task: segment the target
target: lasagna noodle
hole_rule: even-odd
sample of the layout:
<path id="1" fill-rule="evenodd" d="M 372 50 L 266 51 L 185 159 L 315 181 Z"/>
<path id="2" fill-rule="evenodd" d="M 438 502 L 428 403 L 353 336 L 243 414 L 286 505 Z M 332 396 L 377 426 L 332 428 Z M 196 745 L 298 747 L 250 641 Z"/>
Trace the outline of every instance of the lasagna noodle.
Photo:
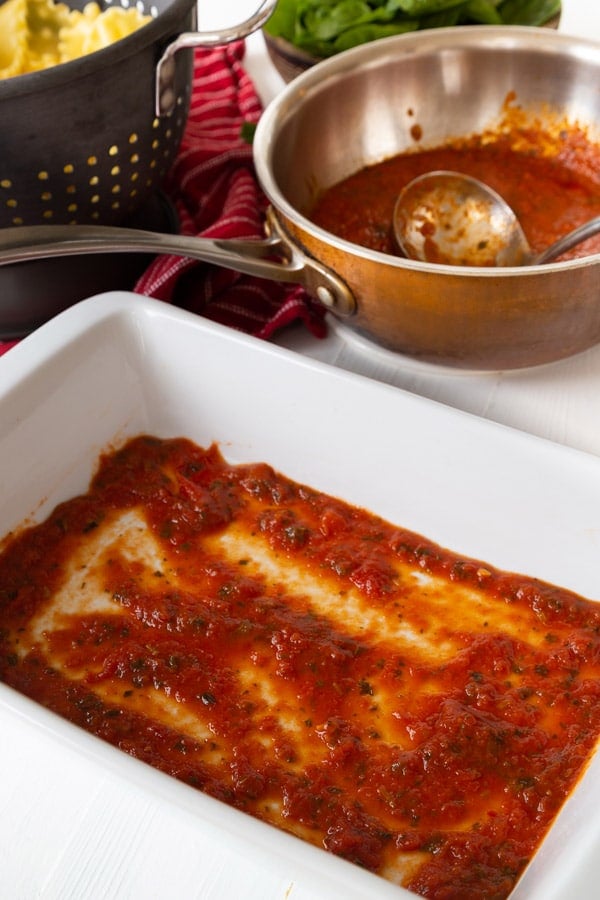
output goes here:
<path id="1" fill-rule="evenodd" d="M 89 493 L 58 508 L 48 521 L 10 540 L 0 560 L 0 675 L 8 683 L 134 755 L 239 808 L 430 897 L 506 897 L 592 753 L 600 725 L 597 605 L 560 589 L 461 558 L 361 510 L 294 483 L 263 465 L 229 466 L 214 447 L 206 451 L 188 442 L 141 438 L 105 458 Z"/>

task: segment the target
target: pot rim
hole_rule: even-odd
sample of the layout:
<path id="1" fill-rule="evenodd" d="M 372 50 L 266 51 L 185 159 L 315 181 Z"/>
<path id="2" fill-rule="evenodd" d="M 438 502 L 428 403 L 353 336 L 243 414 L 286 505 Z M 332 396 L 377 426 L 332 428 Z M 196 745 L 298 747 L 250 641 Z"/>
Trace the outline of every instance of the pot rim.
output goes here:
<path id="1" fill-rule="evenodd" d="M 571 50 L 574 56 L 598 58 L 600 44 L 590 39 L 573 37 L 544 27 L 470 25 L 438 28 L 400 34 L 357 46 L 321 61 L 298 76 L 267 106 L 258 123 L 253 142 L 253 156 L 258 179 L 265 194 L 276 210 L 296 226 L 346 254 L 402 270 L 471 278 L 502 278 L 536 276 L 584 268 L 600 261 L 600 253 L 565 261 L 525 266 L 487 267 L 434 264 L 392 255 L 360 246 L 338 237 L 315 224 L 291 204 L 281 192 L 273 174 L 272 158 L 275 139 L 283 123 L 294 114 L 312 92 L 321 89 L 326 81 L 340 80 L 347 74 L 361 68 L 369 69 L 401 55 L 411 55 L 440 48 L 477 46 L 489 49 L 531 46 L 551 54 L 558 47 Z"/>
<path id="2" fill-rule="evenodd" d="M 19 97 L 52 89 L 77 79 L 100 71 L 147 48 L 168 35 L 172 38 L 185 14 L 196 5 L 196 0 L 171 0 L 167 8 L 160 12 L 150 21 L 134 32 L 108 46 L 78 58 L 44 69 L 0 80 L 0 103 Z"/>

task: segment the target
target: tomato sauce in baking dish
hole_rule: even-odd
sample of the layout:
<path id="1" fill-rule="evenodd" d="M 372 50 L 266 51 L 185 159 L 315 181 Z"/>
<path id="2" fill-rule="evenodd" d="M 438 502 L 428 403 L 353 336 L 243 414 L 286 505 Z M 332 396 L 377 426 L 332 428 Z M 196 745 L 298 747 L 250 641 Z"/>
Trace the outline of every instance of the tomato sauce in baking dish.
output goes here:
<path id="1" fill-rule="evenodd" d="M 204 450 L 188 440 L 141 436 L 104 455 L 87 493 L 59 505 L 44 522 L 7 536 L 0 557 L 0 678 L 7 684 L 119 748 L 198 789 L 426 897 L 462 900 L 507 897 L 593 753 L 600 730 L 600 607 L 566 590 L 462 557 L 359 508 L 289 480 L 264 463 L 229 465 L 216 445 Z"/>

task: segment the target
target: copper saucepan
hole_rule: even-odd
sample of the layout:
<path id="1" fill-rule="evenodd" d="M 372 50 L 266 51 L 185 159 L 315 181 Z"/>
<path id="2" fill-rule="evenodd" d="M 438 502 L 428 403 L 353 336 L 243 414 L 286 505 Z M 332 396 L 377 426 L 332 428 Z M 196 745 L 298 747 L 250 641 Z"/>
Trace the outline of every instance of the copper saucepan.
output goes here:
<path id="1" fill-rule="evenodd" d="M 599 255 L 542 266 L 496 269 L 434 266 L 364 249 L 335 237 L 311 223 L 309 213 L 319 192 L 364 166 L 414 147 L 417 135 L 421 146 L 438 146 L 453 138 L 494 128 L 509 95 L 514 95 L 526 120 L 579 124 L 594 143 L 600 135 L 600 47 L 595 43 L 569 37 L 547 29 L 471 26 L 417 32 L 367 44 L 318 64 L 294 81 L 266 108 L 255 135 L 254 156 L 258 178 L 271 203 L 271 236 L 262 242 L 189 240 L 187 249 L 138 235 L 142 246 L 155 252 L 178 252 L 271 279 L 301 283 L 350 327 L 398 353 L 443 365 L 471 369 L 511 369 L 555 361 L 591 347 L 600 341 Z M 67 246 L 61 235 L 45 236 L 47 255 L 98 251 L 107 233 L 72 234 Z M 13 244 L 0 251 L 0 264 L 18 260 L 24 233 L 15 233 Z"/>
<path id="2" fill-rule="evenodd" d="M 582 351 L 600 341 L 600 255 L 543 266 L 498 269 L 433 266 L 362 249 L 334 237 L 313 225 L 306 216 L 318 192 L 366 165 L 415 147 L 415 133 L 421 146 L 438 146 L 453 138 L 493 129 L 511 92 L 524 115 L 543 124 L 569 121 L 585 127 L 592 142 L 600 140 L 600 47 L 594 43 L 572 38 L 548 29 L 473 26 L 417 32 L 363 46 L 316 66 L 291 84 L 266 111 L 256 135 L 255 155 L 258 175 L 283 227 L 295 242 L 344 280 L 356 299 L 356 312 L 346 324 L 386 347 L 412 357 L 460 368 L 493 369 L 517 368 L 554 361 Z"/>

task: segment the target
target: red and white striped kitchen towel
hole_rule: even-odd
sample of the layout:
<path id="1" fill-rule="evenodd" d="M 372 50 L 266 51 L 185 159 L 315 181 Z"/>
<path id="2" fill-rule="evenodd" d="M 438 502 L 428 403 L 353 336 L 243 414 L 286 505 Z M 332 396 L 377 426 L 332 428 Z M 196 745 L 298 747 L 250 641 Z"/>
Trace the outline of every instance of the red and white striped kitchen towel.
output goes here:
<path id="1" fill-rule="evenodd" d="M 254 86 L 243 66 L 245 46 L 241 41 L 223 47 L 196 51 L 191 105 L 188 123 L 178 156 L 165 188 L 177 210 L 182 233 L 210 238 L 252 238 L 262 236 L 266 200 L 255 178 L 251 145 L 244 133 L 257 122 L 263 110 Z M 136 290 L 144 294 L 172 302 L 217 321 L 262 338 L 269 338 L 276 330 L 293 321 L 302 320 L 315 336 L 324 336 L 325 327 L 322 309 L 301 288 L 241 275 L 230 270 L 181 258 L 167 256 L 156 259 L 137 284 Z"/>
<path id="2" fill-rule="evenodd" d="M 221 48 L 195 50 L 194 76 L 190 113 L 180 150 L 164 189 L 177 209 L 181 233 L 211 238 L 254 238 L 263 236 L 263 219 L 267 203 L 255 177 L 251 145 L 245 135 L 257 122 L 263 110 L 254 86 L 243 66 L 245 44 L 241 41 Z M 282 327 L 296 321 L 302 321 L 314 336 L 321 337 L 326 333 L 323 310 L 301 288 L 239 274 L 231 270 L 175 256 L 160 256 L 155 259 L 133 288 L 138 293 L 164 300 L 257 337 L 268 339 Z M 8 349 L 13 343 L 0 343 L 0 354 Z"/>

